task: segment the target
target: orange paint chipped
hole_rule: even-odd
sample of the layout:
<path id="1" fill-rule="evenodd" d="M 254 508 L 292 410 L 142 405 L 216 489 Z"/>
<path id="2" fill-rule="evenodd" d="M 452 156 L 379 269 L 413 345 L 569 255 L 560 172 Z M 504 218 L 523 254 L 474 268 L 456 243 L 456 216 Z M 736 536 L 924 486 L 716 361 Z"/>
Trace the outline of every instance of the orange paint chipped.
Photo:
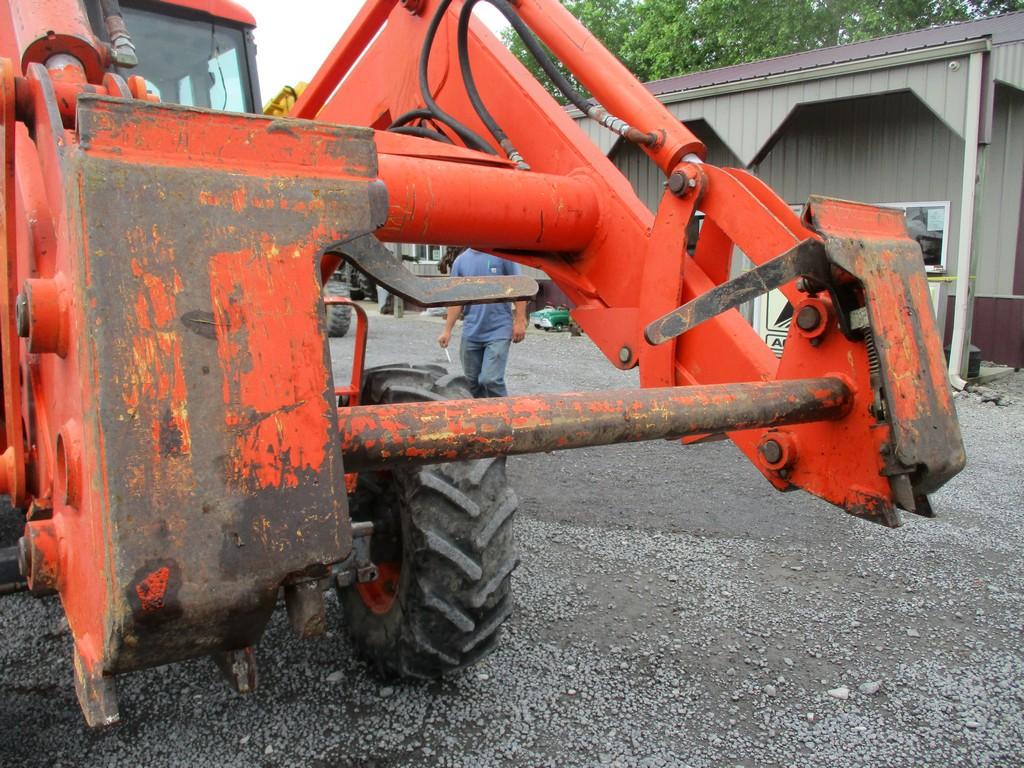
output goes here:
<path id="1" fill-rule="evenodd" d="M 259 250 L 217 254 L 210 264 L 211 293 L 223 379 L 222 391 L 227 409 L 226 423 L 230 434 L 235 436 L 228 469 L 231 479 L 260 488 L 293 488 L 299 485 L 301 472 L 318 472 L 327 458 L 329 404 L 323 395 L 329 383 L 326 376 L 322 336 L 317 315 L 319 287 L 316 280 L 311 248 L 277 246 L 270 237 L 264 237 Z"/>
<path id="2" fill-rule="evenodd" d="M 164 599 L 166 595 L 170 573 L 169 568 L 165 566 L 155 570 L 135 585 L 135 591 L 140 600 L 142 610 L 146 612 L 158 611 L 164 608 Z"/>
<path id="3" fill-rule="evenodd" d="M 231 201 L 232 207 L 235 212 L 240 212 L 246 208 L 247 195 L 245 187 L 240 187 L 240 188 L 231 193 Z"/>
<path id="4" fill-rule="evenodd" d="M 169 282 L 157 275 L 146 271 L 144 264 L 133 258 L 131 265 L 132 271 L 146 289 L 137 292 L 133 304 L 134 316 L 128 325 L 135 327 L 131 340 L 132 364 L 123 388 L 122 396 L 130 415 L 136 416 L 145 407 L 153 440 L 154 459 L 158 460 L 166 450 L 184 454 L 191 454 L 191 441 L 181 339 L 176 326 L 175 294 L 183 289 L 180 277 L 175 270 Z"/>

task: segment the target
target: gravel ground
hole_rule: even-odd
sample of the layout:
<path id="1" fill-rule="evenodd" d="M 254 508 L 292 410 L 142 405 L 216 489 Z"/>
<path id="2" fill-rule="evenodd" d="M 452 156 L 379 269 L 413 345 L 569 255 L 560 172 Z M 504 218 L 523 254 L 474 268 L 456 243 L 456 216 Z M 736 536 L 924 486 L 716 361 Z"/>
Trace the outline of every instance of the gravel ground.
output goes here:
<path id="1" fill-rule="evenodd" d="M 249 698 L 231 695 L 207 659 L 119 677 L 123 725 L 101 734 L 84 729 L 73 694 L 69 635 L 57 602 L 21 595 L 0 600 L 0 723 L 0 766 L 596 766 L 886 766 L 1019 765 L 1024 763 L 1024 605 L 1021 582 L 1024 541 L 1024 374 L 1019 374 L 957 400 L 968 451 L 969 467 L 933 498 L 938 520 L 912 519 L 894 532 L 851 518 L 803 493 L 777 494 L 728 442 L 686 448 L 664 442 L 517 458 L 508 462 L 522 504 L 517 534 L 525 557 L 516 578 L 516 609 L 499 650 L 475 669 L 429 685 L 378 679 L 351 652 L 335 599 L 328 599 L 333 631 L 314 641 L 295 640 L 279 610 L 260 648 L 261 689 Z M 635 374 L 613 370 L 585 338 L 532 332 L 512 353 L 509 382 L 515 392 L 607 389 L 635 384 Z M 446 362 L 433 343 L 441 321 L 411 315 L 401 320 L 373 317 L 368 362 Z M 14 540 L 17 528 L 8 514 L 0 545 Z M 335 342 L 339 362 L 351 342 Z"/>

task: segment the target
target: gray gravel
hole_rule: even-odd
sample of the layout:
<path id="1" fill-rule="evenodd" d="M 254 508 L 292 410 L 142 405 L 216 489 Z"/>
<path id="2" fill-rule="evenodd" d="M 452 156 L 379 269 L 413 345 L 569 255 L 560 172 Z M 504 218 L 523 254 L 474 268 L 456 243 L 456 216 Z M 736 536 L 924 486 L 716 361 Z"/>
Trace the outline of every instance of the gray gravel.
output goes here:
<path id="1" fill-rule="evenodd" d="M 0 766 L 103 766 L 831 766 L 1018 765 L 1024 762 L 1024 602 L 1021 591 L 1024 500 L 1024 373 L 956 399 L 968 448 L 969 468 L 934 497 L 938 520 L 911 519 L 897 532 L 869 525 L 801 493 L 777 494 L 727 442 L 686 448 L 665 442 L 518 458 L 508 464 L 522 503 L 518 529 L 524 559 L 516 578 L 517 608 L 498 651 L 477 668 L 430 684 L 378 679 L 351 653 L 335 600 L 328 601 L 333 630 L 325 638 L 304 642 L 292 638 L 279 611 L 260 647 L 261 689 L 248 699 L 231 695 L 207 659 L 118 678 L 124 725 L 94 734 L 83 728 L 73 694 L 69 636 L 57 601 L 18 596 L 0 600 L 0 723 Z M 635 384 L 635 374 L 613 370 L 585 338 L 532 332 L 512 353 L 509 382 L 515 392 L 607 389 Z M 435 318 L 373 318 L 369 362 L 446 362 L 432 342 L 441 328 Z M 7 514 L 0 543 L 14 540 L 16 526 Z M 335 342 L 340 376 L 350 340 Z"/>

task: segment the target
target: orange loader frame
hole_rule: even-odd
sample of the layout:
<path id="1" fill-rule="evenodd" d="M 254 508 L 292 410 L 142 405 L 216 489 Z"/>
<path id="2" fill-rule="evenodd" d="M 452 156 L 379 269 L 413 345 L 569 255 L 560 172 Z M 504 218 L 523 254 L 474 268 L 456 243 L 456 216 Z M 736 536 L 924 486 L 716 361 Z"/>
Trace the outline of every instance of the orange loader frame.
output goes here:
<path id="1" fill-rule="evenodd" d="M 3 266 L 0 276 L 3 424 L 0 489 L 27 518 L 17 557 L 28 590 L 60 594 L 74 639 L 77 690 L 88 723 L 105 724 L 118 719 L 114 674 L 204 654 L 243 671 L 283 586 L 290 611 L 368 535 L 348 518 L 345 472 L 633 440 L 727 435 L 777 490 L 804 489 L 856 515 L 894 527 L 901 509 L 931 515 L 926 496 L 959 471 L 965 460 L 918 248 L 896 211 L 813 197 L 801 218 L 751 173 L 704 164 L 704 146 L 555 0 L 490 0 L 521 28 L 528 28 L 593 96 L 586 114 L 642 149 L 665 175 L 666 191 L 653 215 L 569 115 L 470 13 L 476 0 L 368 0 L 287 118 L 228 114 L 155 103 L 142 78 L 116 75 L 112 48 L 94 36 L 78 0 L 16 1 L 0 20 L 0 150 Z M 412 277 L 384 255 L 381 242 L 466 244 L 545 271 L 574 303 L 573 317 L 615 367 L 639 367 L 643 391 L 381 406 L 359 405 L 359 383 L 335 387 L 324 328 L 322 282 L 346 258 L 400 295 L 430 306 L 525 297 L 533 281 Z M 735 308 L 776 286 L 794 306 L 794 322 L 778 360 Z M 739 250 L 755 269 L 730 281 L 732 258 Z M 687 242 L 687 225 L 699 210 L 705 221 L 696 243 Z M 360 316 L 356 368 L 361 368 L 367 330 Z"/>

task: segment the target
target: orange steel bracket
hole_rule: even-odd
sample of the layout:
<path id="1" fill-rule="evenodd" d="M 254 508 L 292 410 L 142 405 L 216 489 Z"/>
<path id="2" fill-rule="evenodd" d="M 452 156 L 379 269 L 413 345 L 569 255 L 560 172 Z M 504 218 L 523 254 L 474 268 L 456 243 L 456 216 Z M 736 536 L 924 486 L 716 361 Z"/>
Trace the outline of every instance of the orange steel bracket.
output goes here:
<path id="1" fill-rule="evenodd" d="M 870 415 L 880 392 L 872 379 L 869 347 L 861 330 L 850 330 L 848 315 L 864 304 L 866 292 L 886 290 L 836 266 L 835 276 L 846 303 L 836 308 L 827 292 L 816 297 L 800 293 L 794 279 L 780 289 L 796 305 L 811 301 L 824 319 L 812 333 L 794 329 L 780 362 L 736 309 L 728 309 L 665 344 L 649 345 L 642 332 L 648 322 L 728 281 L 733 254 L 740 253 L 762 266 L 801 243 L 825 241 L 760 180 L 746 172 L 703 164 L 704 147 L 555 0 L 519 0 L 508 6 L 619 122 L 615 124 L 665 173 L 667 189 L 655 215 L 645 208 L 624 178 L 568 115 L 476 18 L 468 24 L 468 59 L 481 100 L 530 169 L 512 163 L 472 104 L 460 66 L 457 28 L 463 0 L 422 0 L 413 12 L 392 2 L 367 2 L 296 108 L 294 115 L 374 127 L 380 159 L 380 178 L 388 189 L 388 216 L 377 237 L 387 241 L 473 245 L 545 271 L 573 302 L 575 319 L 613 364 L 624 369 L 638 364 L 643 386 L 704 385 L 839 376 L 850 385 L 854 404 L 843 419 L 774 429 L 745 429 L 727 434 L 778 489 L 801 487 L 852 512 L 891 525 L 899 523 L 895 507 L 914 508 L 912 494 L 897 491 L 885 452 L 893 448 L 892 422 Z M 432 21 L 437 29 L 426 70 L 430 97 L 440 108 L 487 141 L 494 154 L 468 148 L 448 130 L 448 144 L 384 131 L 397 116 L 427 107 L 419 85 L 419 54 Z M 684 231 L 697 211 L 703 214 L 704 228 L 690 256 Z M 913 313 L 928 312 L 918 296 L 904 296 Z M 426 128 L 443 130 L 443 125 L 427 120 Z"/>
<path id="2" fill-rule="evenodd" d="M 4 263 L 0 273 L 0 370 L 3 382 L 3 405 L 4 441 L 0 458 L 0 493 L 9 495 L 14 506 L 22 507 L 25 502 L 25 449 L 22 423 L 21 360 L 21 341 L 19 337 L 16 305 L 18 292 L 15 218 L 15 137 L 16 115 L 14 71 L 9 60 L 0 60 L 0 162 L 0 202 L 3 218 L 0 235 L 0 246 Z"/>
<path id="3" fill-rule="evenodd" d="M 343 397 L 347 406 L 354 406 L 359 404 L 362 378 L 365 365 L 365 357 L 368 329 L 368 318 L 364 308 L 349 298 L 341 296 L 324 296 L 324 302 L 326 306 L 338 305 L 351 307 L 357 321 L 355 334 L 350 382 L 348 386 L 335 386 L 334 393 L 340 402 Z"/>

